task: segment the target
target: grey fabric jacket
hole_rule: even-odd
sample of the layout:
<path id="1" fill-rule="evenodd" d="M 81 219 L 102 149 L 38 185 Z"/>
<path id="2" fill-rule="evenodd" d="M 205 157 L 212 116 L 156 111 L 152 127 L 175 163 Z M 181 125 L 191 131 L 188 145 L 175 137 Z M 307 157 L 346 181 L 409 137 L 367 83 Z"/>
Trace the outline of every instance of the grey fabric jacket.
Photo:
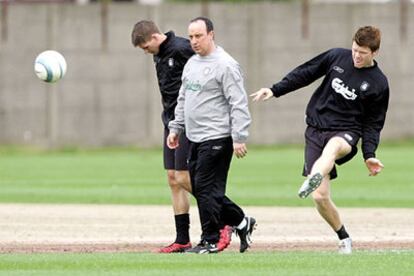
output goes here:
<path id="1" fill-rule="evenodd" d="M 239 64 L 226 52 L 221 47 L 217 47 L 212 53 L 207 56 L 193 55 L 185 65 L 182 77 L 182 84 L 177 101 L 177 105 L 175 111 L 175 119 L 169 123 L 170 132 L 181 134 L 184 130 L 189 140 L 197 143 L 231 136 L 234 142 L 243 143 L 247 140 L 248 134 L 248 130 L 251 120 L 250 114 L 248 108 L 248 102 L 241 70 Z"/>

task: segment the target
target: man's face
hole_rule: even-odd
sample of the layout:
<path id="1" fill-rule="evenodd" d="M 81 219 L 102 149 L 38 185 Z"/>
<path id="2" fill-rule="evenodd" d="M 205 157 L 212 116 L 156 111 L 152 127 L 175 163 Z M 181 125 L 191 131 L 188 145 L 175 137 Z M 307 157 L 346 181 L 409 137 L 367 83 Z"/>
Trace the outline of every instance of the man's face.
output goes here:
<path id="1" fill-rule="evenodd" d="M 192 49 L 198 54 L 202 56 L 205 56 L 211 53 L 214 49 L 214 34 L 213 30 L 207 33 L 207 28 L 204 21 L 200 20 L 190 23 L 188 29 L 189 37 Z"/>
<path id="2" fill-rule="evenodd" d="M 373 65 L 374 64 L 373 59 L 377 52 L 372 52 L 370 48 L 365 46 L 360 46 L 354 41 L 353 40 L 352 49 L 352 55 L 354 67 L 359 68 L 369 67 Z"/>
<path id="3" fill-rule="evenodd" d="M 150 39 L 147 41 L 143 43 L 138 45 L 138 47 L 142 49 L 145 53 L 154 55 L 158 54 L 160 45 L 156 36 L 154 35 L 152 35 Z"/>

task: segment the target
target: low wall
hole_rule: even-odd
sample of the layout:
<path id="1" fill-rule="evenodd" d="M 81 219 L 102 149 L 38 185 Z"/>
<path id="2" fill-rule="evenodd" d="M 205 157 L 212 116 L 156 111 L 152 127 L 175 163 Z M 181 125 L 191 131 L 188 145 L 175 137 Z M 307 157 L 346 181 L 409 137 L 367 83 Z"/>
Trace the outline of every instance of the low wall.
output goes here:
<path id="1" fill-rule="evenodd" d="M 179 35 L 185 36 L 189 20 L 201 14 L 202 8 L 201 4 L 164 4 L 157 6 L 148 6 L 135 3 L 114 3 L 109 5 L 106 21 L 102 19 L 102 7 L 97 3 L 85 5 L 63 4 L 13 4 L 8 7 L 6 20 L 1 20 L 2 30 L 7 29 L 7 37 L 2 36 L 0 44 L 0 144 L 25 144 L 41 146 L 61 146 L 68 145 L 91 146 L 124 145 L 152 146 L 160 144 L 162 135 L 160 94 L 158 90 L 152 58 L 131 46 L 130 35 L 133 25 L 140 19 L 154 19 L 165 32 L 172 29 Z M 352 34 L 360 25 L 375 24 L 383 30 L 383 40 L 380 54 L 377 60 L 389 79 L 391 88 L 391 101 L 383 138 L 396 139 L 414 136 L 414 98 L 410 95 L 414 82 L 414 74 L 410 64 L 413 60 L 414 33 L 413 4 L 409 6 L 406 41 L 400 39 L 399 8 L 397 3 L 379 4 L 311 4 L 309 18 L 309 38 L 303 38 L 301 32 L 301 5 L 295 2 L 277 3 L 234 4 L 212 3 L 207 11 L 215 24 L 217 44 L 221 45 L 239 61 L 245 72 L 247 92 L 251 93 L 261 87 L 269 86 L 283 77 L 289 70 L 317 54 L 331 47 L 350 47 Z M 251 103 L 250 107 L 253 118 L 250 143 L 259 144 L 288 143 L 302 142 L 304 127 L 303 117 L 306 104 L 317 83 L 294 93 L 263 103 Z M 54 85 L 43 83 L 36 78 L 33 71 L 33 62 L 37 54 L 46 49 L 56 49 L 65 55 L 68 65 L 67 74 L 63 80 Z"/>

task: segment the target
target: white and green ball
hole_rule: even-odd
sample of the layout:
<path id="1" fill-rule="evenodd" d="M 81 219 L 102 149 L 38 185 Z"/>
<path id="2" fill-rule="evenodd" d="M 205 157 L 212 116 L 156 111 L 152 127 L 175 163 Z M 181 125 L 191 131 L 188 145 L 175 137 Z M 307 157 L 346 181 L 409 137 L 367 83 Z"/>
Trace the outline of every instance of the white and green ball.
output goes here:
<path id="1" fill-rule="evenodd" d="M 38 78 L 44 81 L 49 83 L 53 83 L 61 79 L 65 75 L 67 68 L 66 60 L 59 52 L 52 50 L 48 50 L 41 53 L 36 57 L 34 66 L 34 70 Z"/>

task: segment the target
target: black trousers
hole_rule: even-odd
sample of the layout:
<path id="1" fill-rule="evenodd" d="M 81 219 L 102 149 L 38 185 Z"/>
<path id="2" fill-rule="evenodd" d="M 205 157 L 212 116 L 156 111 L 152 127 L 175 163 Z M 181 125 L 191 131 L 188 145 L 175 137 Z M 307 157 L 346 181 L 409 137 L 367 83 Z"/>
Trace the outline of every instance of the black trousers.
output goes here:
<path id="1" fill-rule="evenodd" d="M 190 142 L 189 157 L 189 161 L 188 165 L 192 186 L 192 190 L 197 202 L 201 224 L 202 232 L 201 238 L 211 243 L 217 243 L 219 239 L 219 230 L 225 225 L 229 225 L 234 226 L 239 224 L 245 216 L 243 210 L 225 195 L 227 178 L 233 153 L 233 143 L 231 137 L 207 141 L 200 143 L 196 143 Z"/>

